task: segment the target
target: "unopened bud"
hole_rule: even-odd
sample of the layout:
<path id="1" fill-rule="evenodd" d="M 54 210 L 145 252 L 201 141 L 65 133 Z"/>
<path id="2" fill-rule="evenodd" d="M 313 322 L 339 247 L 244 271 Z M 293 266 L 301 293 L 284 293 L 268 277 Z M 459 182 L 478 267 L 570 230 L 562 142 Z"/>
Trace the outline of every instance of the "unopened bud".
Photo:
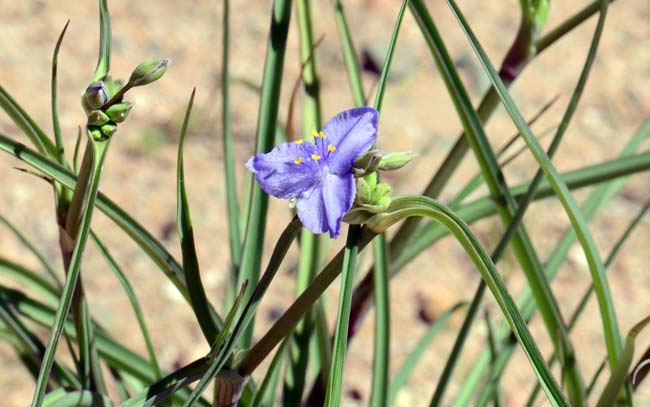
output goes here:
<path id="1" fill-rule="evenodd" d="M 110 120 L 116 123 L 120 123 L 124 121 L 127 117 L 133 105 L 132 103 L 128 102 L 123 102 L 121 103 L 117 103 L 109 107 L 106 111 L 106 113 Z"/>
<path id="2" fill-rule="evenodd" d="M 236 405 L 239 401 L 243 393 L 245 387 L 249 379 L 249 376 L 240 376 L 237 372 L 227 369 L 222 369 L 216 377 L 215 382 L 216 389 L 215 390 L 215 398 L 219 407 L 230 407 Z"/>
<path id="3" fill-rule="evenodd" d="M 355 176 L 360 177 L 373 172 L 376 170 L 382 159 L 384 153 L 380 150 L 376 149 L 372 149 L 362 155 L 356 160 L 354 164 L 353 169 Z"/>
<path id="4" fill-rule="evenodd" d="M 108 96 L 107 91 L 105 85 L 103 81 L 97 81 L 91 83 L 87 88 L 82 96 L 82 103 L 87 112 L 89 112 L 98 109 L 108 101 Z"/>
<path id="5" fill-rule="evenodd" d="M 146 61 L 137 66 L 131 75 L 129 82 L 132 87 L 145 85 L 153 82 L 160 78 L 165 72 L 170 62 L 169 58 L 156 61 L 154 60 Z"/>
<path id="6" fill-rule="evenodd" d="M 384 154 L 381 160 L 378 165 L 378 170 L 389 171 L 396 170 L 401 168 L 407 164 L 415 158 L 415 156 L 412 152 L 408 151 L 400 151 L 396 152 L 389 152 Z"/>
<path id="7" fill-rule="evenodd" d="M 88 133 L 95 141 L 99 141 L 106 140 L 107 138 L 98 127 L 89 127 L 88 129 Z"/>
<path id="8" fill-rule="evenodd" d="M 101 131 L 106 137 L 110 137 L 117 131 L 117 127 L 116 125 L 111 123 L 106 123 L 108 124 L 105 124 L 100 127 Z"/>
<path id="9" fill-rule="evenodd" d="M 95 126 L 101 126 L 109 122 L 110 120 L 109 116 L 107 114 L 100 110 L 93 110 L 88 116 L 88 125 Z"/>

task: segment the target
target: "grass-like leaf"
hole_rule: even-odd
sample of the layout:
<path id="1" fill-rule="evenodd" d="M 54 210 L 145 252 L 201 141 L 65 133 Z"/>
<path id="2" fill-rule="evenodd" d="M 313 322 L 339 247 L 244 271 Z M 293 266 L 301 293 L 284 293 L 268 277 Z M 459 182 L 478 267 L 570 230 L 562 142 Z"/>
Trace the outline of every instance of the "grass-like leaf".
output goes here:
<path id="1" fill-rule="evenodd" d="M 52 62 L 51 85 L 51 109 L 55 144 L 56 150 L 56 158 L 58 163 L 66 167 L 66 162 L 64 146 L 61 131 L 58 112 L 57 83 L 58 60 L 58 56 L 62 42 L 70 21 L 68 19 L 57 41 L 53 54 Z"/>
<path id="2" fill-rule="evenodd" d="M 583 247 L 592 275 L 601 313 L 610 366 L 614 366 L 620 354 L 622 347 L 618 324 L 610 291 L 604 272 L 603 264 L 585 221 L 566 185 L 562 180 L 547 156 L 528 127 L 484 51 L 453 0 L 447 0 L 453 12 L 467 36 L 482 65 L 496 89 L 507 111 L 523 137 L 565 209 L 577 233 L 579 241 Z"/>
<path id="3" fill-rule="evenodd" d="M 195 94 L 195 88 L 191 95 L 186 111 L 178 143 L 177 172 L 177 222 L 183 258 L 183 270 L 192 308 L 206 340 L 211 344 L 216 340 L 217 331 L 216 323 L 211 318 L 209 303 L 201 280 L 200 269 L 196 252 L 193 230 L 185 184 L 183 153 L 183 148 Z"/>
<path id="4" fill-rule="evenodd" d="M 370 219 L 367 225 L 370 229 L 379 232 L 384 230 L 405 217 L 412 216 L 426 216 L 443 224 L 454 236 L 462 246 L 480 272 L 522 348 L 553 406 L 568 405 L 559 387 L 542 357 L 521 315 L 499 275 L 492 261 L 469 228 L 458 216 L 445 206 L 429 198 L 421 197 L 412 197 L 396 198 L 386 213 L 376 215 Z"/>
<path id="5" fill-rule="evenodd" d="M 47 382 L 52 366 L 57 345 L 63 330 L 66 317 L 70 308 L 73 294 L 80 272 L 81 262 L 88 236 L 102 168 L 110 140 L 102 141 L 96 141 L 89 138 L 89 144 L 88 148 L 92 149 L 92 168 L 88 183 L 80 188 L 80 184 L 77 185 L 76 192 L 83 193 L 86 198 L 81 213 L 81 221 L 78 236 L 75 244 L 60 301 L 50 335 L 49 341 L 45 351 L 34 394 L 32 405 L 38 406 L 42 404 Z"/>
<path id="6" fill-rule="evenodd" d="M 333 345 L 332 350 L 332 358 L 326 390 L 325 407 L 336 407 L 341 405 L 342 379 L 344 371 L 344 365 L 345 355 L 347 348 L 347 338 L 350 313 L 351 299 L 354 286 L 354 274 L 356 267 L 356 258 L 359 250 L 360 226 L 351 225 L 349 229 L 344 254 L 340 294 L 336 325 Z"/>
<path id="7" fill-rule="evenodd" d="M 291 0 L 276 0 L 273 5 L 271 18 L 273 22 L 269 33 L 258 119 L 256 144 L 255 153 L 266 153 L 272 149 L 275 137 L 285 52 L 291 13 Z M 251 286 L 255 286 L 259 279 L 268 204 L 268 196 L 256 182 L 252 188 L 249 207 L 238 282 L 237 286 L 241 286 L 247 280 Z M 248 326 L 246 332 L 241 338 L 240 346 L 248 346 L 252 338 L 252 326 Z M 248 178 L 249 183 L 253 184 L 253 176 L 251 173 Z M 244 300 L 248 300 L 248 295 Z"/>
<path id="8" fill-rule="evenodd" d="M 111 269 L 122 286 L 131 304 L 143 337 L 152 368 L 154 372 L 156 379 L 160 379 L 161 373 L 159 365 L 156 356 L 152 339 L 144 317 L 143 311 L 137 296 L 132 286 L 121 268 L 113 257 L 108 249 L 99 238 L 95 232 L 91 230 L 91 236 L 95 245 L 108 264 Z"/>
<path id="9" fill-rule="evenodd" d="M 106 215 L 129 235 L 166 275 L 168 279 L 172 282 L 183 296 L 189 303 L 189 297 L 185 283 L 185 277 L 182 267 L 157 239 L 126 212 L 100 192 L 97 198 L 97 205 Z M 0 134 L 0 150 L 9 153 L 71 189 L 76 187 L 77 177 L 73 173 L 50 160 L 20 144 Z M 210 310 L 220 327 L 221 321 L 215 311 Z"/>
<path id="10" fill-rule="evenodd" d="M 100 39 L 99 43 L 100 47 L 97 66 L 94 74 L 93 81 L 97 81 L 101 79 L 110 72 L 111 46 L 112 42 L 111 35 L 111 22 L 107 4 L 107 0 L 99 0 L 100 20 Z"/>
<path id="11" fill-rule="evenodd" d="M 39 152 L 45 156 L 52 158 L 56 158 L 56 148 L 52 142 L 48 137 L 33 120 L 1 85 L 0 88 L 0 106 L 8 115 L 16 125 L 25 135 Z"/>
<path id="12" fill-rule="evenodd" d="M 517 205 L 506 184 L 493 151 L 483 129 L 480 118 L 473 108 L 468 95 L 462 83 L 433 20 L 421 1 L 414 1 L 409 4 L 417 13 L 417 20 L 433 56 L 462 123 L 470 146 L 478 160 L 481 171 L 491 194 L 497 203 L 497 211 L 503 223 L 511 231 L 499 243 L 492 256 L 493 261 L 497 261 L 506 250 L 508 239 L 512 235 L 512 246 L 528 282 L 533 288 L 533 292 L 540 308 L 546 328 L 555 348 L 565 349 L 567 356 L 562 366 L 562 376 L 572 403 L 582 405 L 584 398 L 584 387 L 580 371 L 573 356 L 573 349 L 555 298 L 543 275 L 541 263 L 525 227 L 521 223 L 521 216 L 518 220 L 515 215 Z M 470 327 L 482 298 L 483 288 L 479 287 L 465 322 L 448 361 L 432 398 L 431 405 L 437 405 L 441 403 L 452 373 L 462 350 Z"/>

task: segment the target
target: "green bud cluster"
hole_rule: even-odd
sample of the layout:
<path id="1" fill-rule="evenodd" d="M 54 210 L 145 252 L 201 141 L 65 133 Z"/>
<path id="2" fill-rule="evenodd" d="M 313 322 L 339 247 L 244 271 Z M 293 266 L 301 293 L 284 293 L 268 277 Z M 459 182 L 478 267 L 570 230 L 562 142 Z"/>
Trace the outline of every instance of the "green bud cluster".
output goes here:
<path id="1" fill-rule="evenodd" d="M 113 79 L 108 75 L 97 81 L 91 82 L 82 95 L 82 105 L 87 115 L 87 127 L 89 135 L 96 140 L 104 140 L 112 136 L 117 130 L 117 124 L 125 121 L 133 105 L 131 102 L 123 101 L 124 94 L 133 87 L 146 85 L 153 82 L 162 77 L 170 63 L 169 59 L 146 61 L 137 66 L 126 84 L 121 80 Z"/>
<path id="2" fill-rule="evenodd" d="M 390 196 L 391 188 L 387 183 L 378 182 L 377 172 L 373 172 L 357 179 L 357 190 L 354 207 L 344 216 L 343 220 L 348 223 L 355 224 L 363 224 L 373 215 L 386 211 L 390 205 L 392 200 Z"/>

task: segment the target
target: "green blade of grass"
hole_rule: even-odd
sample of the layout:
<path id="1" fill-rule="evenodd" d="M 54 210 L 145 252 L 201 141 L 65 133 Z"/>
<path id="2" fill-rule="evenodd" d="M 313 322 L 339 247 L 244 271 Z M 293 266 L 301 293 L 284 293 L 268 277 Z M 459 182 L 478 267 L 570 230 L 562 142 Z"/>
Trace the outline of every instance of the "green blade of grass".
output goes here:
<path id="1" fill-rule="evenodd" d="M 273 145 L 277 120 L 285 52 L 291 13 L 291 0 L 276 0 L 273 4 L 271 16 L 272 22 L 269 35 L 258 118 L 256 148 L 256 153 L 265 153 L 271 150 Z M 268 195 L 255 183 L 252 188 L 248 213 L 246 231 L 243 246 L 238 286 L 242 285 L 244 281 L 249 281 L 250 286 L 255 286 L 259 278 L 268 204 Z M 250 344 L 252 337 L 252 324 L 241 338 L 239 345 L 245 347 Z M 248 178 L 250 184 L 254 182 L 252 174 Z M 251 297 L 245 297 L 245 302 Z"/>
<path id="2" fill-rule="evenodd" d="M 338 32 L 341 39 L 342 52 L 345 63 L 348 76 L 349 85 L 352 93 L 355 104 L 360 106 L 365 105 L 365 95 L 363 89 L 363 84 L 361 78 L 361 73 L 354 45 L 345 15 L 343 6 L 340 0 L 334 0 L 332 4 L 334 8 L 336 23 Z"/>
<path id="3" fill-rule="evenodd" d="M 24 323 L 20 319 L 4 298 L 0 298 L 0 321 L 4 324 L 11 336 L 16 341 L 15 346 L 23 351 L 29 361 L 36 369 L 34 373 L 36 377 L 40 363 L 45 347 L 34 333 L 30 331 Z M 80 387 L 80 382 L 68 368 L 55 361 L 53 367 L 53 374 L 52 379 L 57 381 L 63 386 Z"/>
<path id="4" fill-rule="evenodd" d="M 554 155 L 575 111 L 593 64 L 604 24 L 606 13 L 601 12 L 592 40 L 588 55 L 574 92 L 559 127 L 547 153 L 550 158 Z M 541 170 L 538 170 L 534 177 L 528 190 L 523 199 L 518 201 L 519 205 L 513 217 L 512 222 L 517 223 L 522 221 L 524 214 L 530 203 L 543 177 Z M 499 375 L 493 375 L 489 384 L 484 391 L 483 398 L 479 399 L 478 406 L 485 406 L 497 393 L 497 388 L 499 379 Z M 564 367 L 574 359 L 573 351 L 569 348 L 567 353 L 567 341 L 563 340 L 555 349 L 555 353 L 562 355 L 561 364 Z M 584 385 L 581 381 L 574 386 L 572 401 L 574 404 L 581 405 L 585 404 L 585 394 Z M 496 252 L 502 247 L 502 243 L 507 242 L 514 233 L 514 229 L 510 226 L 504 234 Z M 580 394 L 576 394 L 576 390 L 575 386 L 579 386 Z M 539 304 L 543 315 L 543 304 Z M 567 331 L 563 330 L 564 334 L 568 336 Z M 570 395 L 571 398 L 571 387 L 569 387 Z M 558 349 L 564 351 L 558 353 Z M 533 286 L 533 293 L 536 288 Z M 579 376 L 576 377 L 581 380 Z"/>
<path id="5" fill-rule="evenodd" d="M 621 179 L 613 182 L 603 183 L 592 192 L 581 208 L 582 212 L 587 220 L 592 219 L 602 207 L 614 197 L 623 187 L 626 179 Z M 548 257 L 546 261 L 545 274 L 549 281 L 553 279 L 564 261 L 577 237 L 573 229 L 569 229 Z M 454 405 L 467 405 L 484 371 L 487 367 L 489 356 L 487 352 L 483 352 L 470 374 L 466 379 L 459 393 Z M 499 358 L 491 374 L 495 377 L 499 377 L 501 373 L 498 367 L 505 368 L 506 362 L 511 356 L 516 344 L 508 329 L 500 329 L 498 334 L 501 342 Z M 650 122 L 646 122 L 639 130 L 621 152 L 621 157 L 631 156 L 639 146 L 650 134 Z M 520 295 L 517 302 L 520 306 L 522 313 L 526 319 L 530 319 L 535 311 L 535 305 L 530 289 L 526 287 Z M 486 386 L 484 392 L 490 390 Z M 489 396 L 484 399 L 489 400 Z"/>
<path id="6" fill-rule="evenodd" d="M 604 334 L 611 368 L 615 365 L 622 348 L 621 340 L 613 303 L 606 277 L 605 278 L 603 265 L 585 221 L 567 187 L 546 155 L 528 127 L 484 51 L 453 0 L 448 0 L 449 5 L 478 56 L 481 63 L 500 96 L 505 107 L 550 183 L 565 209 L 576 231 L 590 267 L 600 308 Z"/>
<path id="7" fill-rule="evenodd" d="M 419 340 L 391 381 L 388 392 L 388 405 L 392 406 L 396 405 L 397 394 L 407 382 L 417 365 L 420 361 L 424 353 L 431 344 L 438 334 L 440 332 L 447 327 L 447 324 L 454 313 L 467 304 L 462 303 L 458 303 L 443 313 L 430 325 L 425 333 Z"/>
<path id="8" fill-rule="evenodd" d="M 51 108 L 56 154 L 57 162 L 63 166 L 66 166 L 65 154 L 63 140 L 60 127 L 58 111 L 57 84 L 58 56 L 62 42 L 70 21 L 68 19 L 57 41 L 54 51 L 52 61 L 51 86 Z"/>
<path id="9" fill-rule="evenodd" d="M 154 371 L 149 362 L 136 353 L 123 346 L 97 328 L 96 335 L 97 347 L 99 354 L 109 366 L 125 373 L 144 383 L 151 383 L 156 380 Z M 8 302 L 22 314 L 38 324 L 45 327 L 52 326 L 56 314 L 55 310 L 14 290 L 10 290 L 0 286 L 0 299 Z M 65 323 L 65 330 L 70 337 L 76 340 L 76 333 L 73 322 L 68 318 Z M 176 394 L 174 400 L 182 403 L 189 395 L 188 391 L 183 390 Z M 169 375 L 160 381 L 169 380 Z M 209 405 L 202 400 L 202 405 Z"/>
<path id="10" fill-rule="evenodd" d="M 230 109 L 230 60 L 229 56 L 230 42 L 230 0 L 223 0 L 222 47 L 222 70 L 221 75 L 222 119 L 221 123 L 223 136 L 224 173 L 226 184 L 226 201 L 228 213 L 228 226 L 231 270 L 229 291 L 234 297 L 236 289 L 235 285 L 237 281 L 241 257 L 241 244 L 239 206 L 235 173 L 235 154 L 233 149 L 232 120 Z"/>
<path id="11" fill-rule="evenodd" d="M 50 158 L 56 158 L 56 148 L 52 142 L 48 137 L 26 112 L 22 108 L 9 94 L 1 85 L 0 87 L 0 107 L 5 111 L 15 124 L 27 137 L 37 150 L 40 153 Z"/>
<path id="12" fill-rule="evenodd" d="M 111 25 L 110 16 L 107 5 L 107 0 L 99 0 L 100 20 L 100 38 L 99 43 L 100 47 L 97 66 L 94 74 L 93 81 L 97 81 L 100 80 L 110 72 L 111 46 Z"/>
<path id="13" fill-rule="evenodd" d="M 137 296 L 133 288 L 128 279 L 108 249 L 99 238 L 95 232 L 91 230 L 91 236 L 95 245 L 108 264 L 111 269 L 122 286 L 130 302 L 142 334 L 150 361 L 156 379 L 160 379 L 161 373 L 151 336 L 145 320 L 143 311 Z"/>
<path id="14" fill-rule="evenodd" d="M 301 226 L 300 221 L 296 215 L 282 233 L 276 244 L 264 274 L 251 294 L 245 299 L 246 295 L 242 296 L 242 301 L 246 301 L 246 305 L 242 311 L 232 332 L 225 343 L 216 354 L 212 355 L 209 366 L 183 407 L 191 407 L 198 399 L 209 383 L 219 372 L 233 352 L 235 346 L 246 333 L 247 328 L 252 323 L 258 305 L 276 274 L 287 252 L 295 238 Z M 252 371 L 241 370 L 241 360 L 237 366 L 231 367 L 242 377 L 250 376 Z M 246 360 L 254 350 L 249 350 L 242 360 Z M 282 338 L 286 337 L 292 330 L 283 331 Z"/>
<path id="15" fill-rule="evenodd" d="M 375 321 L 373 369 L 370 406 L 383 407 L 388 402 L 389 380 L 390 340 L 390 308 L 389 285 L 389 257 L 387 239 L 385 234 L 380 234 L 373 243 L 373 252 L 375 261 L 374 270 Z M 374 106 L 380 113 L 385 93 L 387 81 L 404 15 L 408 1 L 404 0 L 399 10 L 394 27 L 381 75 L 378 83 Z M 351 305 L 347 314 L 351 314 Z"/>
<path id="16" fill-rule="evenodd" d="M 20 282 L 27 286 L 31 292 L 38 295 L 49 303 L 52 304 L 56 304 L 60 294 L 60 288 L 54 285 L 36 273 L 29 269 L 7 259 L 0 257 L 0 274 L 10 277 L 14 281 Z"/>
<path id="17" fill-rule="evenodd" d="M 332 353 L 331 364 L 326 388 L 325 407 L 336 407 L 341 405 L 342 380 L 344 371 L 345 354 L 347 349 L 347 337 L 352 293 L 354 285 L 354 274 L 356 267 L 356 259 L 359 249 L 360 227 L 355 225 L 351 225 L 348 231 L 348 235 L 346 243 L 342 268 L 342 276 L 337 321 L 332 349 Z"/>
<path id="18" fill-rule="evenodd" d="M 540 382 L 543 386 L 551 405 L 568 405 L 564 398 L 562 392 L 541 355 L 523 319 L 490 258 L 467 225 L 453 212 L 443 205 L 427 197 L 414 196 L 394 199 L 387 212 L 373 216 L 368 222 L 367 227 L 374 231 L 382 231 L 404 218 L 410 216 L 426 216 L 443 224 L 454 236 L 479 270 L 520 344 Z"/>
<path id="19" fill-rule="evenodd" d="M 633 326 L 626 337 L 625 346 L 617 363 L 612 370 L 610 377 L 603 391 L 596 404 L 598 406 L 612 406 L 616 405 L 618 395 L 628 379 L 628 372 L 632 363 L 634 354 L 636 338 L 641 331 L 650 323 L 650 315 Z"/>
<path id="20" fill-rule="evenodd" d="M 182 267 L 157 239 L 126 212 L 100 192 L 97 198 L 97 207 L 130 236 L 165 274 L 189 303 L 189 297 L 185 283 L 185 277 Z M 5 151 L 63 184 L 67 188 L 74 189 L 77 181 L 77 176 L 68 170 L 41 155 L 30 150 L 25 146 L 10 139 L 0 133 L 0 150 Z M 221 321 L 215 311 L 210 311 L 221 326 Z"/>
<path id="21" fill-rule="evenodd" d="M 307 139 L 311 138 L 311 132 L 322 127 L 320 87 L 315 50 L 314 31 L 310 0 L 297 0 L 295 4 L 300 44 L 300 55 L 302 66 L 301 74 L 303 87 L 302 112 L 303 133 Z M 301 404 L 302 397 L 307 376 L 311 339 L 315 331 L 312 312 L 308 312 L 294 330 L 293 339 L 289 344 L 289 362 L 286 369 L 284 380 L 282 398 L 282 406 L 289 407 Z M 298 267 L 296 292 L 298 296 L 309 284 L 318 270 L 321 250 L 321 246 L 326 243 L 320 237 L 303 228 L 300 235 L 300 255 Z"/>
<path id="22" fill-rule="evenodd" d="M 205 338 L 209 344 L 213 343 L 217 335 L 217 327 L 210 314 L 210 308 L 200 275 L 200 269 L 196 252 L 193 230 L 185 184 L 183 153 L 183 148 L 195 94 L 195 88 L 191 95 L 186 111 L 178 143 L 177 170 L 177 223 L 182 252 L 184 273 L 189 296 L 193 311 Z"/>
<path id="23" fill-rule="evenodd" d="M 48 399 L 49 393 L 45 398 L 43 404 L 44 407 L 112 407 L 113 405 L 111 401 L 107 396 L 86 390 L 79 391 L 72 391 L 62 396 L 56 391 L 51 399 Z"/>
<path id="24" fill-rule="evenodd" d="M 56 287 L 60 289 L 62 284 L 59 277 L 53 267 L 42 252 L 35 245 L 26 235 L 7 218 L 0 213 L 0 222 L 6 225 L 25 247 L 36 257 L 52 280 Z"/>
<path id="25" fill-rule="evenodd" d="M 52 366 L 57 345 L 63 331 L 64 323 L 70 307 L 73 294 L 80 272 L 81 261 L 89 232 L 92 215 L 97 194 L 101 170 L 106 154 L 110 139 L 103 141 L 96 141 L 89 138 L 89 148 L 92 148 L 92 174 L 87 185 L 82 192 L 86 198 L 81 212 L 82 216 L 78 236 L 76 241 L 61 298 L 48 343 L 45 351 L 34 394 L 32 405 L 37 407 L 42 404 L 47 382 Z"/>
<path id="26" fill-rule="evenodd" d="M 650 208 L 650 201 L 648 201 L 626 228 L 621 237 L 617 240 L 606 259 L 605 264 L 606 271 L 608 270 L 625 242 Z M 593 293 L 593 284 L 590 284 L 590 286 L 582 296 L 571 317 L 568 326 L 569 330 L 573 329 L 586 306 Z M 533 405 L 539 390 L 538 386 L 536 386 L 529 397 L 529 402 L 525 405 Z M 550 367 L 556 360 L 557 358 L 554 352 L 549 361 Z"/>
<path id="27" fill-rule="evenodd" d="M 574 357 L 571 343 L 556 300 L 543 275 L 541 262 L 520 219 L 514 217 L 517 205 L 506 184 L 493 151 L 488 141 L 477 113 L 473 110 L 470 100 L 433 21 L 422 1 L 411 1 L 410 6 L 416 11 L 418 23 L 437 65 L 463 125 L 469 143 L 476 157 L 491 194 L 497 203 L 497 211 L 504 225 L 512 231 L 512 244 L 516 257 L 522 268 L 528 282 L 532 286 L 535 298 L 539 305 L 545 326 L 555 348 L 565 349 L 567 354 L 566 363 L 562 365 L 562 374 L 571 402 L 577 405 L 583 405 L 585 392 L 582 378 Z M 483 290 L 479 287 L 465 322 L 463 328 L 458 336 L 432 398 L 431 405 L 437 405 L 442 403 L 445 392 L 462 350 L 470 327 L 482 298 Z M 492 255 L 493 261 L 497 261 L 506 250 L 508 239 L 502 239 Z"/>

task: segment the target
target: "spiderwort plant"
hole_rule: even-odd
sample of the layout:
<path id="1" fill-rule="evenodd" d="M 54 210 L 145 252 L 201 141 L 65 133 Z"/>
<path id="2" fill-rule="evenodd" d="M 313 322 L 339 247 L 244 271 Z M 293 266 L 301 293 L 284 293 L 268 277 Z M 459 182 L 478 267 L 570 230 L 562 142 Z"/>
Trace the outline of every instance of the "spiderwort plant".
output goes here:
<path id="1" fill-rule="evenodd" d="M 246 164 L 247 168 L 255 173 L 257 181 L 265 192 L 278 198 L 295 200 L 297 213 L 303 225 L 313 233 L 318 234 L 328 232 L 333 239 L 339 236 L 343 216 L 351 209 L 356 195 L 356 187 L 353 166 L 359 156 L 368 151 L 377 138 L 378 111 L 369 107 L 359 107 L 341 112 L 325 124 L 321 132 L 312 131 L 313 140 L 299 139 L 293 142 L 280 144 L 267 154 L 260 153 L 252 157 Z"/>

